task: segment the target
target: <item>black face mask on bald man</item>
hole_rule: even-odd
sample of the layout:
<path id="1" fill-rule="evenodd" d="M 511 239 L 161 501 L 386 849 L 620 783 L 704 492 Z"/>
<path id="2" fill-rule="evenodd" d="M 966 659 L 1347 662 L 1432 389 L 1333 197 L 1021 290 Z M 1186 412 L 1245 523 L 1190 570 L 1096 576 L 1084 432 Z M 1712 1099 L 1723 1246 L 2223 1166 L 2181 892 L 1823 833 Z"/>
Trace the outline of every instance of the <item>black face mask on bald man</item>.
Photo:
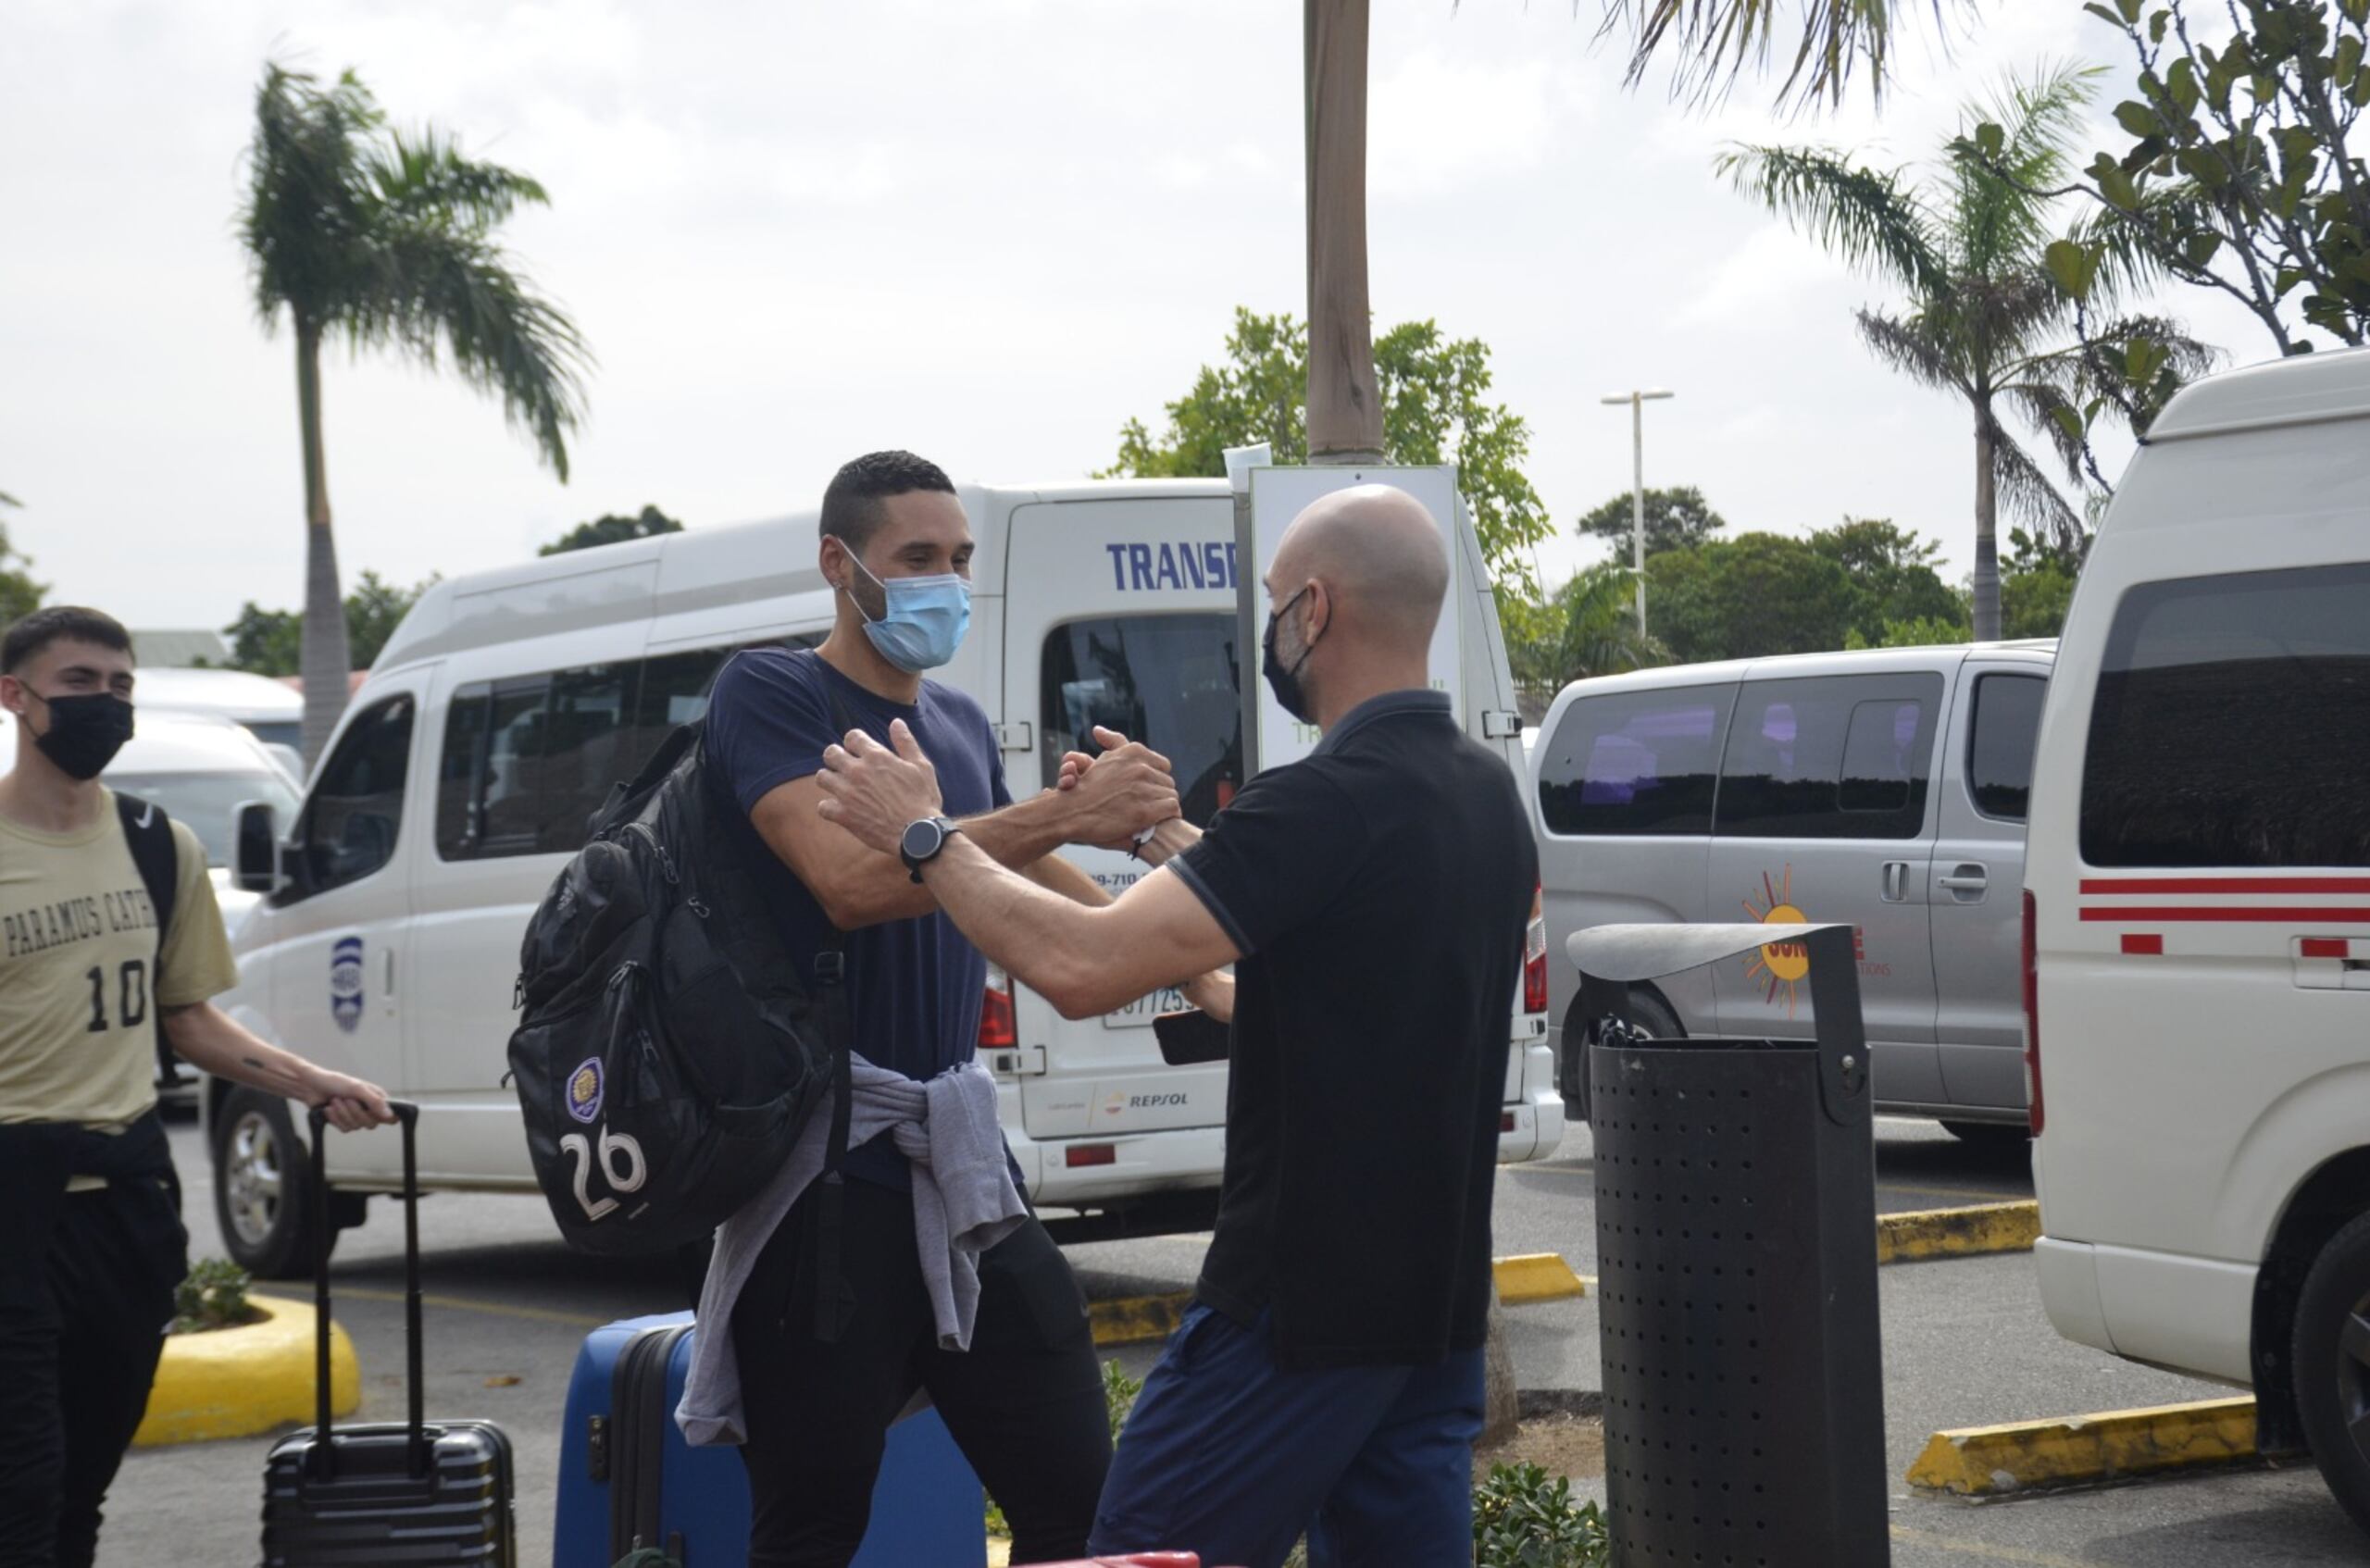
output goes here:
<path id="1" fill-rule="evenodd" d="M 1305 691 L 1300 680 L 1300 673 L 1314 645 L 1307 643 L 1289 669 L 1280 665 L 1277 652 L 1278 629 L 1281 619 L 1314 585 L 1304 587 L 1269 616 L 1262 641 L 1262 673 L 1280 706 L 1297 721 L 1310 722 L 1311 711 Z"/>

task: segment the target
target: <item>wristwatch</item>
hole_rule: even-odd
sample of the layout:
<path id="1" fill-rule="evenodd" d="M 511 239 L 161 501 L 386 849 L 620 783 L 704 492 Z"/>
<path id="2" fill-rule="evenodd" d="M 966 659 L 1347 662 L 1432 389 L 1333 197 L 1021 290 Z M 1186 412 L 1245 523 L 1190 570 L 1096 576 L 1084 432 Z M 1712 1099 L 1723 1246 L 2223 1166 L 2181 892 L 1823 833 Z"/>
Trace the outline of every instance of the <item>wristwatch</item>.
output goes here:
<path id="1" fill-rule="evenodd" d="M 901 835 L 899 853 L 914 882 L 918 884 L 922 881 L 921 867 L 942 852 L 948 838 L 963 829 L 959 823 L 944 815 L 915 820 L 907 825 Z"/>

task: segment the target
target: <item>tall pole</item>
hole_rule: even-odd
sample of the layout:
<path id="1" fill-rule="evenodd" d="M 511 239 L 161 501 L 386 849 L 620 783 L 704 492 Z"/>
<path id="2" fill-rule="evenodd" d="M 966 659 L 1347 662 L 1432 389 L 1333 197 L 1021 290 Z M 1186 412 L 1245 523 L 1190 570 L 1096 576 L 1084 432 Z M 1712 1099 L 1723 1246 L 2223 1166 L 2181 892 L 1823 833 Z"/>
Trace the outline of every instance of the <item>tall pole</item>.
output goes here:
<path id="1" fill-rule="evenodd" d="M 1633 420 L 1633 566 L 1638 628 L 1642 639 L 1647 630 L 1644 575 L 1644 522 L 1642 470 L 1642 399 L 1633 392 L 1630 399 Z"/>
<path id="2" fill-rule="evenodd" d="M 1372 359 L 1365 180 L 1368 30 L 1368 0 L 1304 0 L 1308 325 L 1307 434 L 1309 461 L 1316 464 L 1376 464 L 1383 457 L 1383 425 Z"/>
<path id="3" fill-rule="evenodd" d="M 1646 632 L 1644 522 L 1642 461 L 1642 402 L 1667 399 L 1676 395 L 1668 390 L 1633 390 L 1628 393 L 1605 395 L 1600 401 L 1606 405 L 1628 404 L 1633 416 L 1633 571 L 1635 581 L 1637 623 L 1641 638 Z"/>

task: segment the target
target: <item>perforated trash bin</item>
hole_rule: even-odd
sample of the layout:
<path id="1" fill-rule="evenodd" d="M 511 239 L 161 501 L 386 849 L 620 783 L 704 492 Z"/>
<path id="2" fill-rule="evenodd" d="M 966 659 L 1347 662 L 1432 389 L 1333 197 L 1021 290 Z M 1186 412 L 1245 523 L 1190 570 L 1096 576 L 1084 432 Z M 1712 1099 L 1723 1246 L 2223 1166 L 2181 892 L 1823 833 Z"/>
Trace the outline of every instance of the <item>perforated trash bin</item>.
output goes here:
<path id="1" fill-rule="evenodd" d="M 1873 1182 L 1871 1098 L 1851 929 L 1847 926 L 1605 926 L 1574 935 L 1567 952 L 1582 972 L 1583 1016 L 1596 1022 L 1588 1061 L 1596 1171 L 1600 1330 L 1612 1562 L 1629 1568 L 1851 1568 L 1889 1563 Z M 1808 964 L 1816 1039 L 1649 1039 L 1627 1027 L 1627 986 L 1758 949 Z"/>

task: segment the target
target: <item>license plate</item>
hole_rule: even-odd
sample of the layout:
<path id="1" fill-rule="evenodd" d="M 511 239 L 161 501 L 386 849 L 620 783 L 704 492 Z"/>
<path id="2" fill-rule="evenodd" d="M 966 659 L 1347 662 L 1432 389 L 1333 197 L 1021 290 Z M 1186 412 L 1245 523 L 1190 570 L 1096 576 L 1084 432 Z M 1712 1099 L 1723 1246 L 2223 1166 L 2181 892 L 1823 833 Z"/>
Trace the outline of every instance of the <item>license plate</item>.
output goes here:
<path id="1" fill-rule="evenodd" d="M 1138 999 L 1125 1007 L 1104 1014 L 1102 1024 L 1107 1028 L 1143 1027 L 1151 1025 L 1156 1014 L 1183 1010 L 1187 1005 L 1179 990 L 1173 987 L 1165 989 Z"/>

